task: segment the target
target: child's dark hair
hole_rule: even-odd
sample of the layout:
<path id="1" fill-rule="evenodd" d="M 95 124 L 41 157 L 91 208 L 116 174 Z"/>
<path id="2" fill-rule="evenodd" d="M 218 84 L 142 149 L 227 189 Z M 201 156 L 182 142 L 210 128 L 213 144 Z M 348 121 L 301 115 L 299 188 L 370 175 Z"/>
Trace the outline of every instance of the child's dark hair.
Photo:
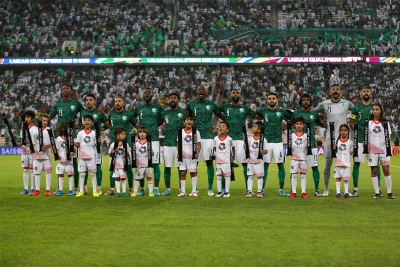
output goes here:
<path id="1" fill-rule="evenodd" d="M 138 133 L 145 132 L 143 133 L 148 133 L 148 129 L 146 127 L 142 126 L 141 125 L 138 129 Z"/>
<path id="2" fill-rule="evenodd" d="M 194 120 L 194 119 L 193 115 L 187 114 L 183 117 L 183 121 L 187 120 L 185 119 L 193 120 Z"/>
<path id="3" fill-rule="evenodd" d="M 116 136 L 126 131 L 125 130 L 124 128 L 116 128 L 114 131 L 114 135 Z"/>
<path id="4" fill-rule="evenodd" d="M 225 121 L 220 121 L 219 125 L 220 124 L 225 124 L 228 130 L 229 130 L 229 124 Z"/>
<path id="5" fill-rule="evenodd" d="M 90 121 L 94 122 L 94 118 L 91 114 L 88 114 L 84 115 L 83 119 L 87 119 L 85 118 L 92 120 Z"/>
<path id="6" fill-rule="evenodd" d="M 349 138 L 350 131 L 350 127 L 346 124 L 342 124 L 341 126 L 340 124 L 339 131 L 339 135 L 337 139 L 336 140 L 336 153 L 338 149 L 338 146 L 337 145 L 339 140 L 341 136 L 340 134 L 340 130 L 343 126 L 344 127 L 347 129 L 348 133 L 349 133 L 347 137 Z"/>
<path id="7" fill-rule="evenodd" d="M 57 127 L 57 131 L 59 136 L 64 136 L 64 129 L 68 129 L 69 128 L 69 124 L 67 122 L 64 122 L 60 123 Z"/>
<path id="8" fill-rule="evenodd" d="M 29 117 L 33 120 L 35 117 L 36 116 L 34 111 L 30 110 L 27 110 L 24 115 Z"/>
<path id="9" fill-rule="evenodd" d="M 295 119 L 293 123 L 296 124 L 298 122 L 304 123 L 303 124 L 304 126 L 305 122 L 305 119 L 302 117 L 299 117 L 295 118 Z"/>
<path id="10" fill-rule="evenodd" d="M 257 121 L 253 123 L 256 125 L 257 125 L 258 129 L 262 130 L 261 131 L 262 134 L 265 128 L 265 125 L 261 122 L 263 121 Z"/>
<path id="11" fill-rule="evenodd" d="M 375 103 L 374 105 L 373 103 L 372 109 L 374 106 L 378 106 L 381 112 L 379 116 L 379 120 L 380 122 L 385 121 L 384 115 L 384 111 L 382 105 L 379 103 Z M 371 116 L 370 119 L 373 120 L 374 120 L 374 116 L 371 112 Z"/>

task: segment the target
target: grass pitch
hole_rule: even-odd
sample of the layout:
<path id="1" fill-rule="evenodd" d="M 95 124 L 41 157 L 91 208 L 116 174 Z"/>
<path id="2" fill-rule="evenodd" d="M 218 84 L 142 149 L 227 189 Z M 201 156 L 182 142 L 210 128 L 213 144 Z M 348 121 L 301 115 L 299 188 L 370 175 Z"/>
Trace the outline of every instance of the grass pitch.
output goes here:
<path id="1" fill-rule="evenodd" d="M 90 195 L 82 198 L 18 195 L 22 188 L 22 173 L 19 156 L 0 156 L 0 266 L 179 266 L 335 266 L 400 266 L 400 204 L 399 178 L 400 174 L 400 157 L 392 157 L 393 194 L 399 199 L 389 200 L 386 196 L 386 187 L 382 180 L 381 188 L 386 197 L 374 201 L 369 169 L 365 163 L 361 166 L 359 184 L 360 197 L 349 200 L 336 201 L 334 179 L 330 183 L 331 197 L 313 197 L 313 183 L 310 170 L 307 180 L 309 199 L 291 199 L 278 196 L 278 182 L 276 165 L 270 165 L 266 189 L 266 196 L 262 199 L 244 197 L 244 185 L 241 169 L 236 169 L 237 181 L 232 183 L 231 196 L 228 200 L 206 196 L 207 183 L 205 162 L 199 164 L 199 180 L 200 198 L 194 199 L 189 197 L 181 199 L 177 198 L 178 179 L 174 169 L 171 184 L 174 196 L 158 197 L 117 198 L 113 196 L 94 198 Z M 103 192 L 109 187 L 108 164 L 103 165 Z M 286 177 L 285 192 L 289 191 L 289 163 L 286 163 Z M 320 157 L 321 182 L 319 188 L 323 190 L 323 174 L 324 158 Z M 58 185 L 55 173 L 53 179 L 53 190 Z M 164 191 L 164 183 L 162 178 L 160 190 Z M 189 180 L 186 188 L 192 188 Z M 46 185 L 43 177 L 42 188 Z M 214 193 L 216 188 L 214 180 Z"/>

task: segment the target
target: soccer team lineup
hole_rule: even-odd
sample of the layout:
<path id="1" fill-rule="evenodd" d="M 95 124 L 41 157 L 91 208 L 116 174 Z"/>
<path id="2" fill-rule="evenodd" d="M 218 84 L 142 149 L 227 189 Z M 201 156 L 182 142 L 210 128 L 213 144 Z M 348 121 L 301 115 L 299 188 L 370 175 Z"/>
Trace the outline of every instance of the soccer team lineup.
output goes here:
<path id="1" fill-rule="evenodd" d="M 23 115 L 21 135 L 21 142 L 16 142 L 11 135 L 13 146 L 22 146 L 21 160 L 23 189 L 21 195 L 70 196 L 81 197 L 89 194 L 87 181 L 90 176 L 94 198 L 104 195 L 120 197 L 157 196 L 199 197 L 198 179 L 208 179 L 207 196 L 229 198 L 231 181 L 235 181 L 235 172 L 243 172 L 246 188 L 243 184 L 243 197 L 249 198 L 253 197 L 262 198 L 274 193 L 265 188 L 270 164 L 276 164 L 278 169 L 279 196 L 308 198 L 306 173 L 311 170 L 314 183 L 313 196 L 350 199 L 359 195 L 358 184 L 360 173 L 360 164 L 368 164 L 375 199 L 386 197 L 393 199 L 390 168 L 391 147 L 390 143 L 391 125 L 385 120 L 382 105 L 373 102 L 370 88 L 363 86 L 359 92 L 361 103 L 356 105 L 341 97 L 340 86 L 332 85 L 330 89 L 330 98 L 313 107 L 311 95 L 305 93 L 300 96 L 297 110 L 287 110 L 280 108 L 277 94 L 272 92 L 267 95 L 267 106 L 254 110 L 241 103 L 242 97 L 239 89 L 231 90 L 230 102 L 219 106 L 209 100 L 206 88 L 202 84 L 197 88 L 196 97 L 183 109 L 179 108 L 180 94 L 174 91 L 168 95 L 169 108 L 165 109 L 152 101 L 153 93 L 151 87 L 144 90 L 143 102 L 132 112 L 125 109 L 125 100 L 119 96 L 114 96 L 114 108 L 107 116 L 101 108 L 96 108 L 96 96 L 88 93 L 84 104 L 72 98 L 72 86 L 66 82 L 61 89 L 61 98 L 54 105 L 49 114 L 42 113 L 38 119 L 34 111 L 26 110 Z M 325 166 L 319 171 L 317 146 L 314 130 L 317 125 L 327 129 L 324 147 Z M 110 158 L 110 169 L 102 169 L 101 132 L 110 128 L 110 144 L 108 150 Z M 178 168 L 180 188 L 174 188 L 174 195 L 171 189 L 172 168 Z M 109 173 L 110 188 L 102 194 L 103 171 Z M 57 162 L 55 171 L 58 181 L 58 188 L 51 188 L 53 159 Z M 162 158 L 158 129 L 162 124 L 165 128 Z M 197 177 L 198 165 L 206 164 L 207 177 Z M 159 186 L 161 179 L 160 163 L 164 164 L 163 176 L 166 190 L 160 193 Z M 217 136 L 212 132 L 213 115 L 219 118 Z M 57 125 L 54 134 L 49 125 L 50 121 L 57 116 Z M 250 135 L 245 125 L 248 118 L 254 119 Z M 388 192 L 381 192 L 380 184 L 381 172 Z M 328 189 L 331 176 L 335 179 L 336 191 Z M 44 195 L 41 185 L 41 173 L 45 172 L 45 186 Z M 2 118 L 10 134 L 12 130 L 4 114 Z M 287 154 L 282 139 L 283 130 L 287 137 Z M 289 185 L 290 193 L 284 193 L 285 179 Z M 285 159 L 290 160 L 290 170 L 285 170 Z M 355 139 L 349 139 L 352 131 Z M 300 179 L 300 191 L 296 184 Z M 186 185 L 187 180 L 191 181 L 191 185 Z M 216 176 L 216 192 L 214 182 Z M 349 188 L 352 180 L 353 188 Z"/>

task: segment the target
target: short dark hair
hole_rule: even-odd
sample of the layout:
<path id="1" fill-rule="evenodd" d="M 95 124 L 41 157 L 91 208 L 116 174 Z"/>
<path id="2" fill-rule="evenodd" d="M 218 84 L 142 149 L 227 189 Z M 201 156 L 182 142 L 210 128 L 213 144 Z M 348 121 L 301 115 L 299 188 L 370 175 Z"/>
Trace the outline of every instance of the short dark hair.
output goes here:
<path id="1" fill-rule="evenodd" d="M 57 127 L 57 131 L 59 136 L 64 136 L 64 129 L 68 129 L 69 128 L 69 124 L 66 122 L 61 122 Z"/>
<path id="2" fill-rule="evenodd" d="M 63 86 L 67 85 L 68 86 L 69 86 L 72 91 L 72 89 L 73 87 L 71 83 L 64 83 Z"/>
<path id="3" fill-rule="evenodd" d="M 194 120 L 194 116 L 189 114 L 187 114 L 183 117 L 183 121 L 185 121 L 187 119 Z"/>
<path id="4" fill-rule="evenodd" d="M 24 115 L 25 115 L 25 118 L 27 116 L 32 118 L 30 119 L 34 119 L 36 115 L 35 116 L 35 112 L 31 110 L 27 110 Z"/>
<path id="5" fill-rule="evenodd" d="M 271 93 L 268 93 L 267 97 L 269 97 L 271 95 L 277 96 L 275 97 L 278 98 L 277 94 L 274 92 L 270 92 Z"/>
<path id="6" fill-rule="evenodd" d="M 297 122 L 301 122 L 301 123 L 305 124 L 305 119 L 302 117 L 299 117 L 295 118 L 295 119 L 293 123 L 296 124 Z"/>
<path id="7" fill-rule="evenodd" d="M 116 128 L 114 131 L 114 135 L 116 136 L 126 131 L 125 130 L 124 128 Z"/>
<path id="8" fill-rule="evenodd" d="M 263 122 L 261 121 L 256 121 L 255 120 L 254 125 L 258 125 L 257 126 L 261 131 L 262 133 L 264 130 L 265 126 Z"/>
<path id="9" fill-rule="evenodd" d="M 229 130 L 229 124 L 225 121 L 220 121 L 219 125 L 220 124 L 225 124 L 226 125 L 228 130 Z"/>
<path id="10" fill-rule="evenodd" d="M 94 122 L 94 118 L 91 114 L 88 114 L 84 115 L 83 119 L 84 119 L 88 118 L 89 119 L 93 122 Z"/>
<path id="11" fill-rule="evenodd" d="M 90 93 L 90 94 L 87 95 L 86 98 L 89 97 L 91 97 L 96 100 L 96 96 L 95 95 Z"/>
<path id="12" fill-rule="evenodd" d="M 146 127 L 142 126 L 141 125 L 138 129 L 138 133 L 145 132 L 143 133 L 148 133 L 148 129 Z"/>
<path id="13" fill-rule="evenodd" d="M 174 91 L 170 93 L 168 97 L 169 98 L 173 95 L 177 96 L 178 100 L 180 100 L 180 94 L 176 91 Z"/>
<path id="14" fill-rule="evenodd" d="M 301 107 L 303 98 L 309 98 L 311 102 L 311 99 L 312 101 L 311 95 L 307 93 L 303 93 L 300 98 L 299 103 L 299 104 Z"/>
<path id="15" fill-rule="evenodd" d="M 365 89 L 371 90 L 369 86 L 365 85 L 363 86 L 361 86 L 360 88 L 361 92 L 364 88 Z"/>
<path id="16" fill-rule="evenodd" d="M 329 88 L 331 89 L 336 86 L 339 87 L 340 90 L 340 86 L 338 84 L 334 84 Z"/>

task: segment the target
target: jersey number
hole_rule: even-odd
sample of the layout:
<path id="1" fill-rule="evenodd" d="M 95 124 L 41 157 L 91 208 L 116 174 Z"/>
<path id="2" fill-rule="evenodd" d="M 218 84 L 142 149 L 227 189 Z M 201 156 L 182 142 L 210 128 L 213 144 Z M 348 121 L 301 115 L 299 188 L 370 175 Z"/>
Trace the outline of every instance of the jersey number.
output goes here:
<path id="1" fill-rule="evenodd" d="M 63 114 L 62 109 L 59 109 L 58 112 L 59 117 L 62 117 L 63 116 L 62 112 Z"/>
<path id="2" fill-rule="evenodd" d="M 327 107 L 327 113 L 330 113 L 331 111 L 331 107 L 329 107 L 331 106 Z"/>

